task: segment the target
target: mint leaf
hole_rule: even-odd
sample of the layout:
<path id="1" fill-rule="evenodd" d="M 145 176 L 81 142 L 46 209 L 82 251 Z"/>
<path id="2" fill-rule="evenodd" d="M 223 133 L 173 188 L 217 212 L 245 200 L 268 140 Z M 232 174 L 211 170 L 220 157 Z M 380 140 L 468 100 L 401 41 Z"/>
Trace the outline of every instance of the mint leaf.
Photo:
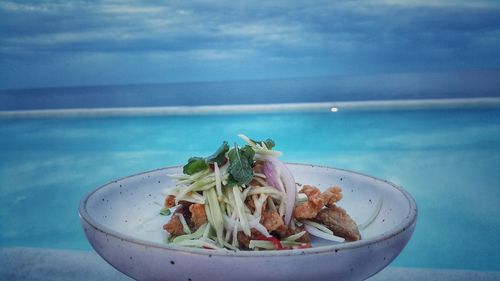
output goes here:
<path id="1" fill-rule="evenodd" d="M 206 163 L 204 158 L 198 157 L 191 157 L 188 161 L 188 162 L 183 168 L 183 173 L 189 175 L 191 175 L 197 172 L 207 169 L 208 167 L 207 163 Z"/>
<path id="2" fill-rule="evenodd" d="M 235 180 L 231 174 L 229 174 L 229 177 L 228 175 L 226 186 L 228 187 L 232 187 L 239 184 L 238 183 L 236 180 Z"/>
<path id="3" fill-rule="evenodd" d="M 262 141 L 250 139 L 252 142 L 260 144 L 263 142 L 266 147 L 270 150 L 274 147 L 275 147 L 275 143 L 271 138 L 270 140 L 269 138 L 264 141 Z"/>
<path id="4" fill-rule="evenodd" d="M 226 158 L 225 153 L 229 151 L 229 147 L 227 141 L 224 141 L 220 147 L 218 148 L 216 152 L 215 152 L 211 155 L 205 158 L 207 164 L 212 164 L 216 162 L 217 162 L 218 166 L 222 166 L 226 161 Z"/>
<path id="5" fill-rule="evenodd" d="M 235 147 L 229 151 L 228 156 L 230 164 L 229 163 L 228 171 L 230 175 L 228 182 L 232 184 L 233 180 L 239 185 L 248 184 L 252 180 L 253 176 L 253 168 L 252 170 L 253 158 L 255 153 L 253 149 L 248 145 L 240 149 L 235 144 Z"/>
<path id="6" fill-rule="evenodd" d="M 204 170 L 210 166 L 208 165 L 216 162 L 220 166 L 224 165 L 226 161 L 226 157 L 225 155 L 229 148 L 227 141 L 224 141 L 220 147 L 211 155 L 205 158 L 201 157 L 191 157 L 188 162 L 183 168 L 183 174 L 191 175 L 197 172 Z"/>
<path id="7" fill-rule="evenodd" d="M 247 158 L 251 166 L 253 163 L 253 158 L 255 154 L 255 152 L 249 145 L 245 145 L 240 151 L 243 151 L 243 156 Z"/>

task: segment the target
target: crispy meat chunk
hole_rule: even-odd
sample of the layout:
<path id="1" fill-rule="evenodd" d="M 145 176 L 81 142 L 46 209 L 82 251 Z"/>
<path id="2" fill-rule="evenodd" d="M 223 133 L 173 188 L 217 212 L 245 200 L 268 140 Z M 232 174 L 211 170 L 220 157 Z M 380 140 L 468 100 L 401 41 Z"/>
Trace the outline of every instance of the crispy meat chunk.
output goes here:
<path id="1" fill-rule="evenodd" d="M 282 226 L 276 229 L 273 233 L 276 236 L 281 239 L 282 239 L 288 236 L 287 234 L 288 232 L 288 227 L 286 225 L 282 225 Z"/>
<path id="2" fill-rule="evenodd" d="M 181 204 L 177 207 L 172 216 L 169 222 L 162 227 L 167 231 L 173 236 L 177 236 L 185 234 L 183 230 L 182 224 L 179 219 L 178 215 L 182 215 L 186 221 L 186 222 L 188 226 L 191 230 L 195 228 L 195 223 L 193 222 L 192 215 L 190 206 L 194 204 L 188 202 L 186 202 L 190 204 Z"/>
<path id="3" fill-rule="evenodd" d="M 205 210 L 205 206 L 202 204 L 193 204 L 189 206 L 189 210 L 191 213 L 191 220 L 194 224 L 194 228 L 197 229 L 204 224 L 208 222 L 207 216 Z"/>
<path id="4" fill-rule="evenodd" d="M 251 238 L 247 236 L 241 231 L 239 231 L 237 235 L 237 239 L 239 244 L 239 248 L 242 249 L 248 249 L 249 243 L 251 239 Z"/>
<path id="5" fill-rule="evenodd" d="M 191 224 L 191 213 L 189 210 L 189 205 L 179 205 L 174 212 L 174 214 L 181 214 L 185 219 L 189 226 L 191 227 L 190 222 Z"/>
<path id="6" fill-rule="evenodd" d="M 343 208 L 333 205 L 320 211 L 313 220 L 324 225 L 328 228 L 333 231 L 336 236 L 344 237 L 347 241 L 353 241 L 360 240 L 361 236 L 358 228 L 356 224 Z"/>
<path id="7" fill-rule="evenodd" d="M 173 195 L 168 195 L 165 199 L 164 203 L 164 207 L 169 208 L 176 206 L 175 202 L 175 198 L 177 198 Z M 181 200 L 179 201 L 179 205 L 184 205 L 182 206 L 190 207 L 188 206 L 194 203 L 192 203 L 187 201 Z"/>
<path id="8" fill-rule="evenodd" d="M 282 226 L 284 226 L 284 222 L 282 218 L 277 211 L 275 211 L 264 209 L 262 212 L 262 214 L 260 222 L 269 232 L 273 231 L 281 227 Z"/>
<path id="9" fill-rule="evenodd" d="M 323 200 L 324 198 L 325 205 L 329 206 L 334 204 L 342 199 L 342 191 L 340 187 L 331 187 L 322 193 Z"/>
<path id="10" fill-rule="evenodd" d="M 294 210 L 293 214 L 296 219 L 310 219 L 314 218 L 323 207 L 325 202 L 322 195 L 320 190 L 316 187 L 308 185 L 304 185 L 300 192 L 306 194 L 308 198 L 308 201 L 303 203 L 297 204 Z"/>
<path id="11" fill-rule="evenodd" d="M 174 207 L 176 205 L 175 202 L 175 196 L 173 195 L 169 195 L 165 198 L 164 207 L 169 208 Z"/>
<path id="12" fill-rule="evenodd" d="M 251 196 L 250 196 L 246 198 L 245 203 L 245 204 L 249 209 L 252 213 L 254 213 L 256 209 L 255 204 Z"/>
<path id="13" fill-rule="evenodd" d="M 265 186 L 266 184 L 266 180 L 261 178 L 255 177 L 250 181 L 249 185 L 252 186 Z M 253 170 L 256 173 L 263 173 L 264 162 L 262 161 L 256 161 L 254 165 Z"/>
<path id="14" fill-rule="evenodd" d="M 274 231 L 273 234 L 275 234 L 281 239 L 283 239 L 290 236 L 301 232 L 305 230 L 304 226 L 299 227 L 297 226 L 293 228 L 294 229 L 288 227 L 284 225 Z M 310 235 L 307 231 L 303 236 L 296 240 L 298 242 L 306 243 L 310 243 L 311 241 Z"/>
<path id="15" fill-rule="evenodd" d="M 253 214 L 256 212 L 256 208 L 254 198 L 258 199 L 257 195 L 252 195 L 254 196 L 248 196 L 245 201 L 245 205 L 248 207 L 252 214 Z M 263 203 L 260 211 L 261 213 L 267 209 L 267 205 L 269 205 L 264 201 Z"/>
<path id="16" fill-rule="evenodd" d="M 163 226 L 163 229 L 170 233 L 173 236 L 179 236 L 184 234 L 183 227 L 178 216 L 172 216 L 172 217 L 168 223 Z"/>
<path id="17" fill-rule="evenodd" d="M 246 235 L 245 234 L 243 231 L 239 231 L 237 235 L 237 239 L 239 244 L 239 248 L 242 249 L 248 250 L 249 248 L 249 244 L 250 240 L 254 240 L 258 238 L 262 234 L 256 230 L 252 228 L 251 231 L 251 235 L 250 237 Z"/>
<path id="18" fill-rule="evenodd" d="M 260 177 L 255 177 L 250 181 L 249 186 L 264 186 L 268 185 L 265 179 L 259 178 Z"/>
<path id="19" fill-rule="evenodd" d="M 259 173 L 263 173 L 264 162 L 259 160 L 255 162 L 253 169 L 254 172 Z"/>
<path id="20" fill-rule="evenodd" d="M 303 236 L 296 240 L 297 242 L 310 243 L 311 241 L 311 239 L 309 233 L 306 231 Z M 299 233 L 306 230 L 305 229 L 302 225 L 301 227 L 295 227 L 295 229 L 290 231 L 288 236 Z"/>

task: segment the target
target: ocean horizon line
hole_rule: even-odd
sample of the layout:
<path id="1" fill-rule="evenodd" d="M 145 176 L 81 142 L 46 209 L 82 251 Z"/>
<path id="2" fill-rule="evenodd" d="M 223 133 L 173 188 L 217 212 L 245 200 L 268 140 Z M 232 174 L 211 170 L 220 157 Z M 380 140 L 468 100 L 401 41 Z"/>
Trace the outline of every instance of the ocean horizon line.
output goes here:
<path id="1" fill-rule="evenodd" d="M 446 98 L 395 100 L 382 100 L 311 102 L 287 103 L 251 104 L 209 105 L 185 106 L 159 106 L 137 107 L 112 107 L 88 108 L 33 109 L 27 110 L 12 110 L 0 111 L 0 118 L 28 118 L 51 117 L 84 117 L 107 116 L 157 116 L 180 115 L 223 114 L 258 113 L 289 112 L 297 111 L 301 112 L 305 111 L 326 112 L 374 110 L 401 109 L 399 110 L 412 109 L 428 109 L 445 108 L 468 107 L 493 107 L 500 106 L 500 97 L 485 97 L 483 98 Z"/>

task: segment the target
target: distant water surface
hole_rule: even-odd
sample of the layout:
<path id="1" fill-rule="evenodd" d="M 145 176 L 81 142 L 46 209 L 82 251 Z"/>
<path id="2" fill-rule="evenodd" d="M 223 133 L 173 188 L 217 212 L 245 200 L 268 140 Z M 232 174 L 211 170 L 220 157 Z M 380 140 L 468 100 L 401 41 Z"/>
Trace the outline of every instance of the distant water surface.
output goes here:
<path id="1" fill-rule="evenodd" d="M 482 73 L 448 74 L 403 74 L 354 77 L 344 77 L 340 76 L 290 79 L 217 82 L 182 83 L 160 84 L 105 86 L 92 86 L 52 88 L 0 90 L 0 110 L 68 109 L 79 108 L 155 107 L 160 106 L 217 105 L 286 103 L 382 100 L 441 99 L 485 97 L 500 97 L 500 72 L 480 72 Z"/>

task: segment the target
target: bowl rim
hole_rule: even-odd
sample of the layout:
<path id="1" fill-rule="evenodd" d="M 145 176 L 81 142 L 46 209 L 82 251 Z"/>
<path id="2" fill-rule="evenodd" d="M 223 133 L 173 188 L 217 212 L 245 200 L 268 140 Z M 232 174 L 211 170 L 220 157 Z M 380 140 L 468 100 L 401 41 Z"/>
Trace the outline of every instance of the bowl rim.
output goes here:
<path id="1" fill-rule="evenodd" d="M 337 252 L 354 249 L 371 245 L 386 241 L 406 231 L 413 231 L 412 227 L 415 225 L 418 214 L 418 209 L 414 198 L 405 190 L 401 187 L 389 181 L 354 171 L 322 165 L 286 162 L 285 165 L 302 166 L 306 166 L 314 168 L 321 168 L 329 170 L 335 170 L 369 178 L 384 184 L 388 188 L 393 188 L 400 192 L 406 199 L 409 206 L 409 210 L 402 222 L 393 227 L 389 230 L 367 239 L 363 239 L 356 241 L 326 245 L 311 248 L 286 250 L 244 251 L 222 250 L 223 251 L 186 247 L 144 240 L 129 235 L 112 229 L 96 221 L 92 217 L 87 211 L 87 203 L 94 193 L 102 189 L 109 187 L 118 182 L 131 178 L 155 172 L 182 167 L 181 165 L 163 167 L 147 171 L 137 173 L 111 181 L 100 186 L 89 192 L 86 196 L 81 199 L 79 206 L 79 215 L 80 219 L 86 222 L 89 226 L 102 233 L 133 244 L 163 250 L 202 255 L 237 257 L 258 257 L 281 256 L 295 256 L 307 254 L 318 254 L 332 252 Z"/>

